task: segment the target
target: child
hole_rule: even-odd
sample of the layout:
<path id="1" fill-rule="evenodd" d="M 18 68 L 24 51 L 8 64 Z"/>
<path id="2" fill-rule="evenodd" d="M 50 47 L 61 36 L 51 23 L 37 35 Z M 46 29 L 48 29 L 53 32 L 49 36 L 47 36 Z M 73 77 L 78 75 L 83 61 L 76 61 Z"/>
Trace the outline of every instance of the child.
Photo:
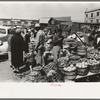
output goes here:
<path id="1" fill-rule="evenodd" d="M 30 41 L 29 46 L 29 53 L 26 54 L 26 57 L 31 73 L 33 70 L 32 71 L 33 67 L 37 66 L 36 65 L 36 59 L 35 61 L 36 52 L 34 50 L 34 42 L 32 41 Z"/>

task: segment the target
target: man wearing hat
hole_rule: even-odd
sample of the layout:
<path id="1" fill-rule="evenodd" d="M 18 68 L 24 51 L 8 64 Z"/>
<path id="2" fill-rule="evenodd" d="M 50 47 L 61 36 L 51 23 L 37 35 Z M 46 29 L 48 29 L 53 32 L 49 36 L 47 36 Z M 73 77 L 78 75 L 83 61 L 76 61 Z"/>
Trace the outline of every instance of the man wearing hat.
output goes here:
<path id="1" fill-rule="evenodd" d="M 37 56 L 37 64 L 41 65 L 42 66 L 43 66 L 43 62 L 45 62 L 41 59 L 43 59 L 44 47 L 45 37 L 45 33 L 43 31 L 44 27 L 41 27 L 38 23 L 35 27 L 36 30 L 38 31 L 36 37 L 36 43 L 35 50 L 36 50 L 38 55 Z"/>

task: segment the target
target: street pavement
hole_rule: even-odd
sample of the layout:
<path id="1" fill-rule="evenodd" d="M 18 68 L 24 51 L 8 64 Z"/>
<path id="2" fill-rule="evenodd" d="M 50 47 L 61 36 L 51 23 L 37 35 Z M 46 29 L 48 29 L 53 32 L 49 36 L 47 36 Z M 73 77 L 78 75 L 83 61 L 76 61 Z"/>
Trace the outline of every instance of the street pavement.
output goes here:
<path id="1" fill-rule="evenodd" d="M 27 74 L 25 77 L 25 73 L 19 74 L 15 74 L 12 69 L 11 67 L 10 69 L 10 64 L 8 60 L 4 61 L 1 61 L 0 64 L 0 82 L 28 82 L 27 79 L 28 79 Z M 29 71 L 28 72 L 29 74 Z"/>

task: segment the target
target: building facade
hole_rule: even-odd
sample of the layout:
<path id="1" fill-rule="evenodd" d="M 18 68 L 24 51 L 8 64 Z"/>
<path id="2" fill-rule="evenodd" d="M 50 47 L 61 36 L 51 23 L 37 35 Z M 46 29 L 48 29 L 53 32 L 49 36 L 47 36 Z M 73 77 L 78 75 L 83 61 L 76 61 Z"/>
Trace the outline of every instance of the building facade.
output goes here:
<path id="1" fill-rule="evenodd" d="M 85 22 L 88 23 L 100 23 L 100 8 L 98 9 L 90 10 L 86 10 L 85 13 Z"/>
<path id="2" fill-rule="evenodd" d="M 35 25 L 33 24 L 40 22 L 38 20 L 34 20 L 22 19 L 11 19 L 13 18 L 9 19 L 0 18 L 0 25 L 5 26 L 20 26 L 27 25 L 25 26 L 33 25 Z"/>

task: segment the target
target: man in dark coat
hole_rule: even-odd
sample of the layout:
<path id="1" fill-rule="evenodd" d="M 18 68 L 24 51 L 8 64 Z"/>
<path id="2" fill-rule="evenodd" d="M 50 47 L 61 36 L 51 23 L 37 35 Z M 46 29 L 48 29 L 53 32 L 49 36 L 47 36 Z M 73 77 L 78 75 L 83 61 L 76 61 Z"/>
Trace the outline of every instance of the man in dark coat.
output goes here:
<path id="1" fill-rule="evenodd" d="M 29 53 L 29 46 L 31 34 L 31 31 L 27 31 L 24 38 L 25 42 L 25 45 L 26 49 L 25 53 Z"/>
<path id="2" fill-rule="evenodd" d="M 19 67 L 23 65 L 23 53 L 25 46 L 25 44 L 22 36 L 21 35 L 21 30 L 20 29 L 16 29 L 16 33 L 12 36 L 11 41 L 11 53 L 12 65 L 13 65 L 15 69 L 14 72 L 19 72 Z"/>

